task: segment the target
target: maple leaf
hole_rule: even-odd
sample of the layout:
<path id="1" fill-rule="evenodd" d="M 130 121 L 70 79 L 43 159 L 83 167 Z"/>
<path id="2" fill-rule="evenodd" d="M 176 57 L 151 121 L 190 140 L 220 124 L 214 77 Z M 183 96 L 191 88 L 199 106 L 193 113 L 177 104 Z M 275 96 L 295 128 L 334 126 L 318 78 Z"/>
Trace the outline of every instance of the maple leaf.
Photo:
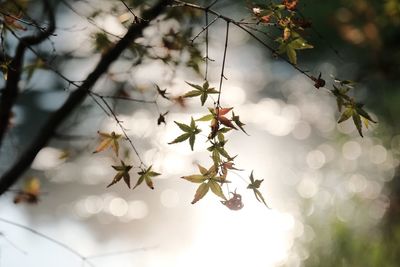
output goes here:
<path id="1" fill-rule="evenodd" d="M 19 22 L 22 17 L 22 13 L 21 13 L 16 16 L 14 15 L 4 15 L 4 22 L 7 26 L 11 28 L 11 29 L 20 30 L 26 31 L 28 29 L 25 27 L 20 23 Z"/>
<path id="2" fill-rule="evenodd" d="M 209 168 L 208 170 L 204 167 L 199 164 L 197 164 L 200 174 L 180 177 L 191 182 L 196 183 L 200 183 L 205 181 L 211 178 L 216 176 L 217 172 L 217 170 L 214 165 Z"/>
<path id="3" fill-rule="evenodd" d="M 191 203 L 193 204 L 197 202 L 201 199 L 208 193 L 209 189 L 216 195 L 226 200 L 225 196 L 219 183 L 229 182 L 225 181 L 225 177 L 217 176 L 217 169 L 215 165 L 211 166 L 208 170 L 199 164 L 198 166 L 200 174 L 196 174 L 182 177 L 181 178 L 194 183 L 201 183 L 197 189 L 193 200 Z"/>
<path id="4" fill-rule="evenodd" d="M 336 98 L 338 109 L 341 113 L 343 107 L 343 105 L 344 107 L 346 102 L 352 103 L 353 101 L 347 94 L 350 89 L 349 87 L 343 87 L 341 88 L 337 87 L 333 84 L 334 89 L 331 90 L 331 91 Z"/>
<path id="5" fill-rule="evenodd" d="M 160 125 L 162 123 L 166 124 L 165 117 L 169 112 L 168 110 L 167 112 L 166 112 L 162 114 L 160 112 L 159 118 L 157 120 L 157 125 Z"/>
<path id="6" fill-rule="evenodd" d="M 283 0 L 282 3 L 285 7 L 288 10 L 292 11 L 296 9 L 298 2 L 298 0 Z"/>
<path id="7" fill-rule="evenodd" d="M 117 166 L 112 166 L 117 172 L 112 181 L 107 187 L 107 188 L 113 185 L 118 182 L 123 178 L 125 182 L 128 186 L 130 189 L 130 177 L 129 173 L 130 169 L 134 166 L 128 165 L 126 165 L 121 159 L 121 165 Z"/>
<path id="8" fill-rule="evenodd" d="M 322 74 L 320 73 L 318 77 L 319 78 L 317 78 L 313 76 L 311 76 L 311 78 L 315 83 L 314 82 L 314 87 L 318 89 L 325 86 L 326 83 L 324 79 L 321 78 Z"/>
<path id="9" fill-rule="evenodd" d="M 97 153 L 103 151 L 109 147 L 111 147 L 114 151 L 117 157 L 118 157 L 119 149 L 119 142 L 118 142 L 122 135 L 118 134 L 115 134 L 115 131 L 111 132 L 111 134 L 105 133 L 98 131 L 98 133 L 100 136 L 100 137 L 102 140 L 93 153 Z"/>
<path id="10" fill-rule="evenodd" d="M 298 33 L 292 30 L 291 29 L 290 34 L 290 35 L 286 41 L 283 37 L 280 37 L 275 40 L 280 44 L 277 53 L 282 54 L 286 53 L 290 62 L 294 65 L 297 65 L 297 50 L 311 49 L 313 46 L 307 43 L 305 39 L 301 37 Z"/>
<path id="11" fill-rule="evenodd" d="M 136 184 L 133 188 L 134 189 L 140 185 L 144 180 L 150 189 L 154 189 L 152 178 L 153 177 L 155 177 L 161 175 L 160 173 L 155 172 L 150 169 L 152 169 L 152 165 L 147 168 L 148 169 L 143 169 L 139 172 L 138 173 L 140 176 Z"/>
<path id="12" fill-rule="evenodd" d="M 266 16 L 262 16 L 260 19 L 260 21 L 267 24 L 268 23 L 271 21 L 271 15 L 264 15 Z"/>
<path id="13" fill-rule="evenodd" d="M 226 126 L 237 130 L 237 129 L 232 123 L 229 119 L 224 116 L 225 115 L 234 108 L 216 108 L 216 112 L 215 110 L 216 115 L 216 119 L 222 124 Z"/>
<path id="14" fill-rule="evenodd" d="M 250 183 L 247 187 L 247 189 L 252 189 L 255 195 L 256 199 L 260 202 L 264 203 L 264 204 L 268 209 L 269 207 L 266 203 L 264 198 L 260 191 L 258 190 L 260 186 L 263 181 L 263 179 L 261 180 L 255 180 L 253 176 L 253 172 L 252 170 L 250 177 L 249 176 L 250 182 Z"/>
<path id="15" fill-rule="evenodd" d="M 14 198 L 14 203 L 17 204 L 23 202 L 25 202 L 29 204 L 35 204 L 39 201 L 40 189 L 40 182 L 38 178 L 36 177 L 32 177 L 25 181 L 25 183 L 23 189 L 21 190 L 16 191 L 16 194 Z"/>
<path id="16" fill-rule="evenodd" d="M 220 139 L 219 142 L 215 142 L 211 141 L 211 146 L 206 149 L 212 153 L 212 158 L 214 162 L 215 165 L 219 165 L 219 162 L 221 162 L 221 157 L 219 156 L 223 156 L 224 157 L 229 161 L 233 160 L 234 157 L 231 157 L 227 152 L 224 147 L 227 141 L 223 140 Z"/>
<path id="17" fill-rule="evenodd" d="M 230 120 L 226 117 L 225 116 L 228 112 L 232 110 L 234 108 L 218 108 L 218 107 L 214 109 L 210 108 L 209 109 L 210 113 L 213 115 L 213 119 L 211 121 L 211 132 L 208 139 L 212 139 L 216 137 L 220 131 L 220 124 L 222 124 L 230 128 L 226 128 L 228 129 L 233 129 L 237 130 L 237 129 Z M 204 120 L 204 121 L 209 119 L 208 115 L 198 119 L 200 120 Z M 223 134 L 226 131 L 224 130 Z"/>
<path id="18" fill-rule="evenodd" d="M 165 99 L 169 100 L 171 99 L 167 96 L 168 92 L 167 94 L 166 89 L 162 90 L 160 88 L 157 84 L 155 84 L 158 94 Z"/>
<path id="19" fill-rule="evenodd" d="M 372 119 L 368 113 L 362 108 L 364 104 L 358 103 L 347 103 L 346 108 L 341 115 L 338 121 L 338 123 L 340 123 L 347 120 L 351 117 L 352 118 L 355 125 L 360 136 L 363 137 L 362 128 L 362 123 L 361 118 L 363 118 L 366 128 L 368 128 L 369 122 L 369 121 L 375 123 L 376 123 L 376 121 Z"/>
<path id="20" fill-rule="evenodd" d="M 242 209 L 244 205 L 242 201 L 242 198 L 240 194 L 236 193 L 236 189 L 235 192 L 230 192 L 233 196 L 229 200 L 223 201 L 221 201 L 221 203 L 231 210 L 238 210 Z"/>
<path id="21" fill-rule="evenodd" d="M 189 143 L 192 151 L 193 151 L 194 144 L 195 142 L 195 138 L 196 134 L 200 133 L 201 131 L 202 130 L 198 129 L 192 116 L 191 120 L 190 125 L 188 125 L 174 121 L 175 123 L 184 133 L 173 140 L 172 142 L 168 143 L 169 144 L 173 144 L 182 142 L 188 139 L 189 139 Z"/>
<path id="22" fill-rule="evenodd" d="M 239 116 L 235 116 L 234 112 L 232 112 L 232 119 L 239 128 L 247 135 L 250 135 L 244 130 L 243 126 L 245 126 L 245 124 L 240 121 Z"/>
<path id="23" fill-rule="evenodd" d="M 207 82 L 206 80 L 202 86 L 194 84 L 187 82 L 186 83 L 195 89 L 186 93 L 184 96 L 186 98 L 191 97 L 195 97 L 200 96 L 200 100 L 202 105 L 203 106 L 207 99 L 209 94 L 218 94 L 218 91 L 214 88 L 210 88 L 209 85 L 208 80 Z"/>
<path id="24" fill-rule="evenodd" d="M 236 170 L 241 171 L 241 169 L 238 169 L 234 167 L 234 162 L 230 161 L 226 161 L 228 162 L 223 162 L 221 165 L 223 175 L 224 173 L 225 178 L 228 172 L 228 170 Z"/>

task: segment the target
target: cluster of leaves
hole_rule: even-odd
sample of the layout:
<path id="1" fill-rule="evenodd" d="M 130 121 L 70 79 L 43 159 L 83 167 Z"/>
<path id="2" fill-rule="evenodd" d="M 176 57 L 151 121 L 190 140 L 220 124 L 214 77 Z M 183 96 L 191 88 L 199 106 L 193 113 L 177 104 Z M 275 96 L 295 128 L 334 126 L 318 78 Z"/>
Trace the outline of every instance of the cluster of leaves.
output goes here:
<path id="1" fill-rule="evenodd" d="M 201 131 L 195 122 L 210 122 L 210 131 L 206 140 L 211 144 L 207 149 L 210 154 L 212 164 L 208 169 L 198 164 L 199 174 L 194 174 L 181 177 L 190 182 L 200 184 L 196 191 L 192 204 L 196 203 L 210 191 L 223 200 L 220 202 L 234 211 L 243 207 L 240 194 L 230 191 L 227 185 L 228 194 L 233 194 L 232 198 L 228 199 L 222 187 L 222 186 L 232 182 L 227 180 L 228 172 L 232 170 L 240 170 L 234 167 L 234 160 L 236 156 L 230 156 L 226 149 L 227 140 L 225 134 L 232 130 L 236 130 L 240 129 L 247 134 L 244 129 L 245 124 L 240 121 L 240 117 L 234 114 L 233 108 L 226 108 L 220 107 L 218 103 L 214 101 L 214 107 L 208 109 L 208 113 L 197 119 L 191 118 L 190 124 L 185 124 L 175 121 L 176 125 L 184 132 L 168 144 L 175 144 L 189 140 L 191 150 L 193 150 L 196 137 Z M 191 87 L 195 89 L 188 92 L 183 96 L 186 98 L 199 97 L 201 105 L 204 106 L 210 94 L 220 94 L 215 88 L 210 87 L 207 80 L 201 85 L 186 83 Z M 263 180 L 254 180 L 252 172 L 250 178 L 250 182 L 247 188 L 254 191 L 257 200 L 267 205 L 260 191 L 258 190 Z"/>
<path id="2" fill-rule="evenodd" d="M 297 64 L 297 50 L 311 49 L 313 46 L 307 42 L 305 38 L 303 37 L 305 29 L 310 27 L 312 23 L 300 17 L 297 11 L 298 0 L 284 0 L 280 3 L 272 3 L 258 5 L 252 9 L 254 17 L 262 24 L 270 26 L 274 26 L 274 28 L 278 29 L 279 34 L 275 41 L 278 45 L 276 52 L 279 54 L 286 54 L 290 62 L 295 65 Z"/>
<path id="3" fill-rule="evenodd" d="M 349 96 L 349 91 L 353 88 L 355 83 L 351 81 L 347 80 L 343 80 L 335 79 L 336 86 L 334 83 L 333 86 L 332 93 L 336 98 L 338 109 L 341 113 L 338 123 L 340 123 L 352 118 L 353 121 L 361 137 L 363 137 L 362 124 L 364 123 L 365 127 L 368 128 L 370 122 L 376 123 L 376 121 L 372 119 L 370 115 L 363 109 L 364 104 L 356 102 L 353 98 Z"/>
<path id="4" fill-rule="evenodd" d="M 244 128 L 245 124 L 240 121 L 240 117 L 234 113 L 233 107 L 222 107 L 219 102 L 221 92 L 210 86 L 207 80 L 202 85 L 186 82 L 192 89 L 182 96 L 175 98 L 169 97 L 166 91 L 156 86 L 157 92 L 162 98 L 173 101 L 183 106 L 186 98 L 199 98 L 202 107 L 214 95 L 218 95 L 218 101 L 214 101 L 214 105 L 208 108 L 208 112 L 198 119 L 191 118 L 189 124 L 174 122 L 184 132 L 168 144 L 174 144 L 188 141 L 193 152 L 197 135 L 202 132 L 196 123 L 209 123 L 210 130 L 207 136 L 207 141 L 210 145 L 207 149 L 210 155 L 211 163 L 209 168 L 198 165 L 199 173 L 181 177 L 190 182 L 199 184 L 192 203 L 196 203 L 210 191 L 221 199 L 221 203 L 230 209 L 237 210 L 243 207 L 241 195 L 235 191 L 230 191 L 228 185 L 231 181 L 227 180 L 229 172 L 236 170 L 234 161 L 236 157 L 227 151 L 227 133 L 234 130 L 240 130 L 247 135 Z M 155 43 L 145 42 L 145 38 L 132 43 L 129 49 L 130 55 L 126 55 L 125 59 L 134 58 L 138 64 L 145 59 L 158 60 L 175 67 L 183 63 L 200 74 L 200 65 L 204 60 L 200 50 L 191 38 L 193 27 L 185 27 L 192 18 L 196 18 L 200 15 L 194 11 L 184 15 L 172 7 L 166 16 L 161 20 L 178 19 L 182 27 L 178 29 L 170 29 L 160 34 L 158 48 L 163 48 L 163 53 L 156 53 L 161 49 L 152 49 Z M 260 25 L 267 27 L 273 26 L 274 41 L 276 45 L 275 53 L 286 54 L 288 61 L 294 66 L 298 65 L 297 54 L 299 50 L 314 48 L 304 37 L 305 30 L 310 27 L 311 23 L 300 16 L 297 10 L 299 0 L 282 0 L 279 4 L 271 1 L 267 4 L 260 4 L 252 8 L 253 15 Z M 354 84 L 350 81 L 343 81 L 336 79 L 331 92 L 336 98 L 341 115 L 339 119 L 339 123 L 352 118 L 360 135 L 362 136 L 362 121 L 367 129 L 370 122 L 375 122 L 363 108 L 362 104 L 355 101 L 349 94 Z M 111 148 L 119 165 L 110 166 L 117 172 L 108 187 L 112 186 L 122 180 L 131 188 L 130 173 L 133 166 L 126 163 L 119 156 L 120 145 L 122 134 L 98 132 L 100 138 L 100 142 L 93 153 L 99 153 Z M 113 47 L 118 37 L 103 30 L 93 34 L 95 52 L 103 54 Z M 7 28 L 15 30 L 26 30 L 25 26 L 21 24 L 21 14 L 5 8 L 4 4 L 0 4 L 0 10 L 9 12 L 2 15 L 3 30 Z M 152 170 L 152 166 L 146 167 L 142 162 L 137 173 L 138 177 L 133 189 L 145 182 L 149 188 L 154 189 L 153 178 L 161 174 Z M 16 201 L 36 202 L 40 191 L 37 183 L 32 182 L 17 194 Z M 260 189 L 263 180 L 255 179 L 251 171 L 247 189 L 252 190 L 257 200 L 268 207 Z M 32 64 L 26 67 L 28 81 L 36 69 L 45 67 L 44 62 L 39 59 Z M 10 61 L 6 59 L 0 64 L 0 68 L 6 80 Z M 315 82 L 314 86 L 318 89 L 326 85 L 320 74 L 317 78 L 309 76 Z M 133 21 L 122 19 L 119 15 L 121 24 L 127 27 L 131 23 L 137 23 L 141 19 L 134 14 Z M 159 115 L 157 124 L 166 123 L 165 117 L 168 111 Z M 104 13 L 100 10 L 96 10 L 88 19 L 92 20 Z M 137 1 L 131 6 L 140 6 L 146 1 Z M 120 15 L 121 11 L 116 8 L 111 11 Z M 129 95 L 123 97 L 128 99 Z"/>
<path id="5" fill-rule="evenodd" d="M 108 133 L 98 131 L 101 140 L 99 144 L 93 153 L 98 153 L 104 151 L 109 148 L 113 150 L 117 158 L 119 153 L 120 142 L 122 135 L 114 132 Z M 133 166 L 125 164 L 124 160 L 120 160 L 120 165 L 110 166 L 117 172 L 111 182 L 107 187 L 109 187 L 117 183 L 122 179 L 123 179 L 127 186 L 131 189 L 130 180 L 130 176 L 129 172 Z M 133 189 L 137 188 L 144 180 L 150 189 L 154 189 L 152 178 L 160 175 L 160 173 L 154 172 L 151 165 L 147 168 L 143 168 L 137 173 L 139 176 L 137 181 Z"/>
<path id="6" fill-rule="evenodd" d="M 279 3 L 271 2 L 267 4 L 260 4 L 252 8 L 253 14 L 260 24 L 271 26 L 279 29 L 279 36 L 274 40 L 280 45 L 276 50 L 278 54 L 286 54 L 291 64 L 297 65 L 297 50 L 314 48 L 303 37 L 305 29 L 311 27 L 311 22 L 303 18 L 297 9 L 299 0 L 284 0 Z M 376 123 L 367 112 L 363 109 L 364 105 L 355 101 L 348 93 L 354 86 L 353 81 L 335 79 L 335 83 L 332 90 L 330 90 L 335 97 L 341 114 L 338 123 L 348 120 L 351 117 L 360 135 L 363 136 L 362 126 L 363 122 L 367 129 L 370 122 Z M 319 73 L 319 77 L 309 76 L 314 82 L 314 87 L 318 89 L 324 87 L 326 83 Z"/>

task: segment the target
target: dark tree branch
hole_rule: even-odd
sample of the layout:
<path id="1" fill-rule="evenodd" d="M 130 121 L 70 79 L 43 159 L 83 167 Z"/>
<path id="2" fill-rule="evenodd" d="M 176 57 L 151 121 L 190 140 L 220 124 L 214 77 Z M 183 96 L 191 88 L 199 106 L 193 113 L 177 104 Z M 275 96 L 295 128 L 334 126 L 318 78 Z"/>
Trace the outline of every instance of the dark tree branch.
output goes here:
<path id="1" fill-rule="evenodd" d="M 44 1 L 44 6 L 49 18 L 49 25 L 46 30 L 41 31 L 35 35 L 31 35 L 21 38 L 16 49 L 15 55 L 13 57 L 8 69 L 8 76 L 6 84 L 4 89 L 2 95 L 0 102 L 0 148 L 7 130 L 12 108 L 16 101 L 18 96 L 19 91 L 18 84 L 20 80 L 23 68 L 24 56 L 27 48 L 31 46 L 39 44 L 48 38 L 54 32 L 55 28 L 55 22 L 54 11 L 50 5 L 48 0 Z"/>
<path id="2" fill-rule="evenodd" d="M 90 89 L 97 81 L 108 69 L 110 66 L 133 41 L 134 40 L 142 35 L 143 30 L 149 25 L 150 21 L 154 19 L 164 11 L 167 5 L 168 5 L 173 1 L 169 0 L 160 0 L 157 4 L 147 11 L 143 12 L 143 19 L 140 23 L 132 24 L 123 38 L 116 43 L 114 47 L 113 47 L 104 54 L 95 68 L 88 76 L 79 88 L 72 92 L 66 101 L 58 110 L 53 113 L 34 139 L 31 144 L 17 161 L 0 179 L 0 195 L 7 191 L 7 189 L 11 187 L 29 167 L 37 154 L 51 139 L 57 129 L 62 123 L 72 112 L 75 108 L 79 106 L 90 92 Z"/>

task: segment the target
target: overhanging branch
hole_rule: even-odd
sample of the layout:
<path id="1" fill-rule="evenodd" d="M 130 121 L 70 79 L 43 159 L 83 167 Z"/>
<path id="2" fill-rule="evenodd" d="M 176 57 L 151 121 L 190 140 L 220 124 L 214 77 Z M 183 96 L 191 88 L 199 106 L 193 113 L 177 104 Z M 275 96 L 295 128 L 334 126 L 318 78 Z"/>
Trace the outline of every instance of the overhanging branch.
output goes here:
<path id="1" fill-rule="evenodd" d="M 44 1 L 44 6 L 45 10 L 48 14 L 49 22 L 49 26 L 45 30 L 41 29 L 38 34 L 28 36 L 21 38 L 19 42 L 14 56 L 9 66 L 8 77 L 5 87 L 2 93 L 2 96 L 0 102 L 0 148 L 8 127 L 12 108 L 16 101 L 18 96 L 19 91 L 18 84 L 21 78 L 21 74 L 23 69 L 23 64 L 25 52 L 28 47 L 42 43 L 45 40 L 54 32 L 55 28 L 55 22 L 54 11 L 50 5 L 48 0 Z"/>
<path id="2" fill-rule="evenodd" d="M 141 36 L 144 29 L 148 26 L 151 21 L 161 14 L 172 1 L 170 0 L 161 0 L 149 10 L 143 12 L 143 19 L 138 23 L 131 25 L 124 37 L 117 42 L 114 47 L 113 47 L 104 54 L 95 68 L 88 76 L 79 88 L 72 92 L 66 101 L 58 110 L 53 113 L 41 129 L 30 145 L 16 162 L 0 179 L 0 195 L 7 191 L 20 177 L 30 166 L 38 152 L 48 143 L 53 136 L 56 130 L 71 113 L 73 110 L 81 104 L 88 94 L 90 89 L 97 81 L 108 69 L 110 66 L 132 42 L 132 41 Z"/>

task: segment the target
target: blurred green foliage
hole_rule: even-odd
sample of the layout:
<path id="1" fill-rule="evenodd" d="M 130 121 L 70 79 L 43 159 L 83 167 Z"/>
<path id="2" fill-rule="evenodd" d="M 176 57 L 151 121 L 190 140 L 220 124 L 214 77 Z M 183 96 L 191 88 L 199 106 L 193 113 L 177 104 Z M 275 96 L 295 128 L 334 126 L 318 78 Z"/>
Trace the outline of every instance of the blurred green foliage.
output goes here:
<path id="1" fill-rule="evenodd" d="M 374 267 L 378 266 L 391 267 L 399 266 L 400 258 L 400 228 L 399 224 L 391 233 L 386 235 L 372 229 L 360 230 L 354 229 L 342 222 L 335 222 L 328 228 L 332 235 L 332 239 L 328 241 L 326 245 L 314 244 L 310 249 L 310 257 L 305 261 L 304 265 L 310 267 L 316 266 L 333 267 Z"/>
<path id="2" fill-rule="evenodd" d="M 355 77 L 343 77 L 355 79 L 366 86 L 364 100 L 370 109 L 379 116 L 379 125 L 374 133 L 390 149 L 393 145 L 393 141 L 400 132 L 400 121 L 397 117 L 400 113 L 400 51 L 399 47 L 400 35 L 400 0 L 356 0 L 354 1 L 330 1 L 322 4 L 309 1 L 303 1 L 304 13 L 313 20 L 313 25 L 322 35 L 327 44 L 338 49 L 345 62 L 356 62 Z M 317 236 L 308 247 L 309 257 L 303 262 L 303 266 L 346 267 L 358 267 L 379 266 L 392 267 L 400 265 L 400 210 L 398 206 L 400 193 L 400 176 L 398 171 L 391 182 L 386 184 L 386 189 L 389 193 L 390 205 L 380 223 L 372 226 L 355 227 L 351 221 L 345 223 L 336 218 L 324 222 L 324 227 L 316 226 L 317 218 L 308 218 Z M 314 54 L 314 61 L 320 60 L 321 54 Z"/>

